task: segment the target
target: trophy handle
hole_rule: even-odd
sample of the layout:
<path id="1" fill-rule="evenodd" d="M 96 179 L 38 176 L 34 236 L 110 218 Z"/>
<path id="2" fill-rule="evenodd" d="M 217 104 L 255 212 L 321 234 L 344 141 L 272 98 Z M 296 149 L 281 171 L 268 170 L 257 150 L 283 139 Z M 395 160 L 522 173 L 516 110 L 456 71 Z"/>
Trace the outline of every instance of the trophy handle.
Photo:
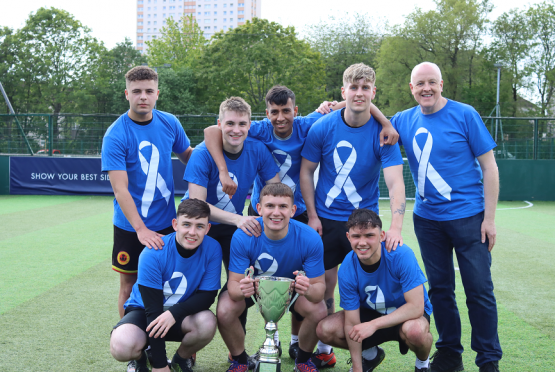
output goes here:
<path id="1" fill-rule="evenodd" d="M 245 277 L 252 279 L 254 274 L 254 269 L 251 267 L 250 267 L 245 270 Z M 255 295 L 251 296 L 251 297 L 257 306 L 258 308 L 258 303 L 256 299 L 256 292 Z M 256 290 L 256 287 L 255 288 Z"/>
<path id="2" fill-rule="evenodd" d="M 295 302 L 299 296 L 299 295 L 297 292 L 294 297 L 290 302 L 287 308 L 286 314 L 287 313 L 290 311 L 290 308 Z M 297 276 L 306 276 L 305 272 L 303 270 L 299 270 L 297 274 Z"/>

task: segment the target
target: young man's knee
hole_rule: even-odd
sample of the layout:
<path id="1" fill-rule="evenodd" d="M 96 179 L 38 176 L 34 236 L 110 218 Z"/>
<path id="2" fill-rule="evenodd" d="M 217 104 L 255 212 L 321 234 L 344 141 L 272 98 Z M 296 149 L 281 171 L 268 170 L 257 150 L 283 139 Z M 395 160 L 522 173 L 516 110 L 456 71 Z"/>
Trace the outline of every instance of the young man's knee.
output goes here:
<path id="1" fill-rule="evenodd" d="M 128 361 L 134 358 L 137 350 L 141 348 L 140 344 L 139 346 L 140 341 L 126 335 L 125 332 L 117 332 L 118 330 L 117 328 L 112 334 L 110 341 L 110 351 L 113 357 L 118 361 L 123 362 Z"/>
<path id="2" fill-rule="evenodd" d="M 409 344 L 413 345 L 417 347 L 427 346 L 430 341 L 429 334 L 430 336 L 429 328 L 422 319 L 406 321 L 401 328 L 402 338 Z"/>
<path id="3" fill-rule="evenodd" d="M 333 323 L 326 319 L 323 319 L 323 320 L 319 322 L 316 329 L 316 333 L 319 340 L 327 344 L 331 343 L 334 338 L 334 335 L 336 330 L 334 328 Z"/>
<path id="4" fill-rule="evenodd" d="M 200 339 L 207 339 L 211 340 L 214 336 L 217 328 L 217 322 L 216 317 L 210 310 L 206 310 L 195 314 L 195 327 Z"/>
<path id="5" fill-rule="evenodd" d="M 239 317 L 245 308 L 245 302 L 243 301 L 238 302 L 232 300 L 226 293 L 219 298 L 217 306 L 217 318 L 219 325 L 224 321 L 230 321 L 234 319 Z"/>
<path id="6" fill-rule="evenodd" d="M 323 300 L 317 303 L 313 303 L 305 299 L 304 303 L 299 303 L 299 308 L 298 310 L 299 314 L 305 318 L 305 322 L 307 320 L 316 324 L 323 320 L 328 314 L 326 305 Z"/>

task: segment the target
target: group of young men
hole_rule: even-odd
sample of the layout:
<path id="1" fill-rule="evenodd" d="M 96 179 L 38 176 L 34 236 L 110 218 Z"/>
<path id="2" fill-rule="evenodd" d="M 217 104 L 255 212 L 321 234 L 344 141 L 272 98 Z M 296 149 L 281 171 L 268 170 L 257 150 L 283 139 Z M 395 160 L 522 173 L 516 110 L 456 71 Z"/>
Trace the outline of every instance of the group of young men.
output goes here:
<path id="1" fill-rule="evenodd" d="M 397 114 L 390 123 L 372 103 L 376 91 L 374 70 L 361 63 L 350 66 L 343 74 L 342 102 L 325 102 L 307 117 L 298 117 L 294 92 L 283 86 L 272 87 L 266 97 L 267 119 L 250 123 L 250 106 L 240 97 L 227 98 L 220 106 L 218 125 L 205 129 L 205 141 L 193 150 L 176 116 L 153 109 L 159 93 L 156 73 L 147 67 L 135 67 L 126 74 L 126 94 L 131 108 L 106 131 L 102 152 L 102 170 L 108 172 L 115 193 L 113 269 L 120 272 L 119 310 L 121 319 L 112 332 L 110 346 L 115 360 L 128 362 L 128 372 L 159 371 L 192 371 L 197 353 L 213 339 L 217 327 L 229 351 L 230 372 L 244 372 L 253 368 L 256 356 L 248 357 L 245 347 L 247 309 L 253 305 L 254 279 L 245 276 L 245 269 L 253 268 L 255 276 L 274 276 L 294 279 L 298 297 L 292 305 L 290 355 L 295 361 L 295 371 L 312 372 L 337 364 L 333 347 L 350 350 L 353 372 L 373 371 L 386 357 L 381 342 L 398 341 L 400 353 L 415 352 L 415 371 L 454 372 L 463 370 L 460 320 L 454 295 L 455 278 L 452 254 L 454 247 L 467 299 L 472 330 L 472 345 L 480 371 L 497 371 L 502 354 L 497 333 L 497 312 L 490 271 L 491 253 L 496 235 L 494 220 L 499 178 L 492 149 L 496 146 L 475 109 L 442 97 L 443 82 L 438 66 L 426 61 L 412 70 L 410 89 L 419 106 Z M 424 284 L 426 280 L 411 249 L 403 242 L 401 234 L 406 205 L 400 144 L 404 146 L 417 190 L 414 212 L 414 225 L 429 282 L 429 297 Z M 184 177 L 189 188 L 175 212 L 171 156 L 173 151 L 186 166 Z M 392 222 L 387 232 L 381 228 L 378 181 L 381 167 L 389 193 Z M 433 340 L 429 329 L 432 307 L 438 335 L 435 355 L 429 357 Z M 171 360 L 166 359 L 165 340 L 182 343 Z M 335 312 L 334 290 L 338 283 L 342 311 Z M 251 186 L 252 194 L 247 217 L 242 213 Z M 220 287 L 222 260 L 228 281 Z M 208 309 L 217 300 L 216 316 Z M 318 182 L 314 185 L 314 174 L 319 165 Z"/>

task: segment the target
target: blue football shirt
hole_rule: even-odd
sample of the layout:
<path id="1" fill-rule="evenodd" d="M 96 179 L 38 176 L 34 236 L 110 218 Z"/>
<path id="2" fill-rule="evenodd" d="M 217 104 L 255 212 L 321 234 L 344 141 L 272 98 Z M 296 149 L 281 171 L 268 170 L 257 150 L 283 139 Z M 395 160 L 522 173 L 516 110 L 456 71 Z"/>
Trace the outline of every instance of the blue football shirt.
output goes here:
<path id="1" fill-rule="evenodd" d="M 134 285 L 130 297 L 123 307 L 131 306 L 145 308 L 138 285 L 164 291 L 164 310 L 168 310 L 171 306 L 185 301 L 198 290 L 209 291 L 220 289 L 222 251 L 219 243 L 207 235 L 196 252 L 190 258 L 184 258 L 178 253 L 175 240 L 175 233 L 163 236 L 164 250 L 144 249 L 139 258 L 138 275 L 137 281 Z"/>
<path id="2" fill-rule="evenodd" d="M 373 117 L 362 127 L 354 128 L 349 126 L 343 121 L 340 109 L 319 119 L 311 128 L 302 151 L 302 156 L 313 163 L 320 163 L 319 177 L 315 192 L 315 204 L 318 215 L 322 217 L 338 221 L 346 221 L 355 208 L 365 208 L 370 209 L 378 213 L 379 188 L 378 183 L 380 175 L 380 169 L 403 164 L 403 160 L 398 145 L 380 147 L 379 136 L 382 127 Z"/>
<path id="3" fill-rule="evenodd" d="M 247 138 L 244 143 L 242 152 L 238 159 L 232 160 L 224 156 L 230 177 L 237 185 L 237 189 L 232 199 L 222 191 L 222 187 L 219 177 L 219 171 L 204 142 L 198 145 L 193 152 L 185 170 L 184 180 L 206 188 L 207 192 L 206 202 L 218 208 L 234 214 L 242 215 L 247 195 L 257 174 L 266 182 L 276 176 L 279 170 L 266 146 L 259 141 Z M 187 199 L 189 195 L 187 191 L 183 199 Z"/>
<path id="4" fill-rule="evenodd" d="M 420 267 L 412 250 L 406 245 L 399 245 L 395 251 L 387 252 L 384 241 L 381 245 L 381 258 L 379 267 L 374 273 L 368 273 L 363 270 L 359 260 L 354 251 L 348 253 L 338 271 L 338 278 L 340 297 L 340 306 L 346 310 L 355 310 L 361 307 L 377 311 L 383 314 L 389 314 L 406 303 L 404 294 L 427 281 Z M 424 293 L 425 311 L 428 315 L 432 315 L 432 307 L 425 286 L 423 287 Z"/>
<path id="5" fill-rule="evenodd" d="M 308 226 L 291 218 L 287 235 L 283 239 L 275 241 L 270 239 L 262 232 L 260 237 L 249 236 L 239 229 L 234 233 L 231 243 L 231 257 L 229 267 L 230 272 L 243 274 L 248 267 L 253 266 L 255 270 L 254 276 L 267 276 L 284 277 L 294 279 L 293 271 L 304 270 L 308 278 L 319 277 L 325 273 L 323 259 L 323 244 L 319 235 Z M 261 217 L 257 218 L 264 232 L 264 225 Z"/>
<path id="6" fill-rule="evenodd" d="M 175 216 L 174 187 L 171 158 L 171 153 L 182 153 L 190 146 L 190 142 L 177 118 L 169 113 L 153 110 L 153 121 L 146 125 L 140 125 L 133 122 L 126 113 L 119 117 L 107 130 L 104 136 L 101 155 L 102 171 L 122 170 L 127 172 L 129 192 L 133 198 L 139 214 L 148 229 L 156 231 L 171 226 L 172 220 Z M 135 231 L 123 213 L 116 199 L 114 199 L 114 211 L 113 222 L 115 226 L 128 231 Z"/>
<path id="7" fill-rule="evenodd" d="M 396 114 L 391 121 L 400 135 L 399 142 L 404 146 L 416 188 L 414 213 L 426 219 L 441 221 L 453 220 L 473 216 L 484 210 L 484 197 L 481 168 L 476 158 L 497 147 L 495 143 L 477 112 L 471 106 L 448 99 L 446 105 L 438 112 L 425 116 L 418 106 Z"/>
<path id="8" fill-rule="evenodd" d="M 302 160 L 301 153 L 303 147 L 310 128 L 317 120 L 323 116 L 317 112 L 313 112 L 305 117 L 295 117 L 293 123 L 293 131 L 289 138 L 285 139 L 280 138 L 274 134 L 274 130 L 270 120 L 266 119 L 259 121 L 252 121 L 249 132 L 249 136 L 260 141 L 266 145 L 272 154 L 275 161 L 279 168 L 279 177 L 281 182 L 291 187 L 294 193 L 294 203 L 297 207 L 295 217 L 303 213 L 306 209 L 305 203 L 301 193 L 299 182 L 300 178 L 300 169 Z M 251 202 L 255 211 L 258 202 L 261 189 L 266 185 L 257 175 L 254 183 Z"/>

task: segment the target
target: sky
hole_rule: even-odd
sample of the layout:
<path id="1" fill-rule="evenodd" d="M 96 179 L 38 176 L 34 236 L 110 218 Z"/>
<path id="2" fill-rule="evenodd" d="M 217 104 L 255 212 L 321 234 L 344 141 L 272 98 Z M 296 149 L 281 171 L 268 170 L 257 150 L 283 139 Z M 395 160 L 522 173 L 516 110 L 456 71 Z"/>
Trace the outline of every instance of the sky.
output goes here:
<path id="1" fill-rule="evenodd" d="M 0 26 L 7 26 L 13 29 L 19 29 L 23 26 L 30 13 L 35 11 L 41 7 L 54 7 L 66 10 L 85 25 L 92 29 L 92 35 L 103 42 L 107 48 L 111 48 L 128 37 L 135 43 L 136 11 L 136 0 L 96 0 L 87 2 L 75 0 L 0 0 Z M 405 16 L 413 11 L 417 5 L 424 10 L 430 10 L 435 8 L 434 0 L 395 0 L 364 2 L 360 0 L 261 0 L 262 17 L 279 23 L 285 26 L 293 26 L 302 33 L 306 26 L 327 20 L 331 16 L 341 17 L 347 13 L 351 14 L 360 13 L 367 14 L 378 19 L 387 20 L 390 25 L 402 23 Z M 519 8 L 523 10 L 523 6 L 541 2 L 540 0 L 489 0 L 495 7 L 490 19 L 494 19 L 504 12 L 512 8 Z M 373 4 L 361 7 L 360 3 Z"/>

